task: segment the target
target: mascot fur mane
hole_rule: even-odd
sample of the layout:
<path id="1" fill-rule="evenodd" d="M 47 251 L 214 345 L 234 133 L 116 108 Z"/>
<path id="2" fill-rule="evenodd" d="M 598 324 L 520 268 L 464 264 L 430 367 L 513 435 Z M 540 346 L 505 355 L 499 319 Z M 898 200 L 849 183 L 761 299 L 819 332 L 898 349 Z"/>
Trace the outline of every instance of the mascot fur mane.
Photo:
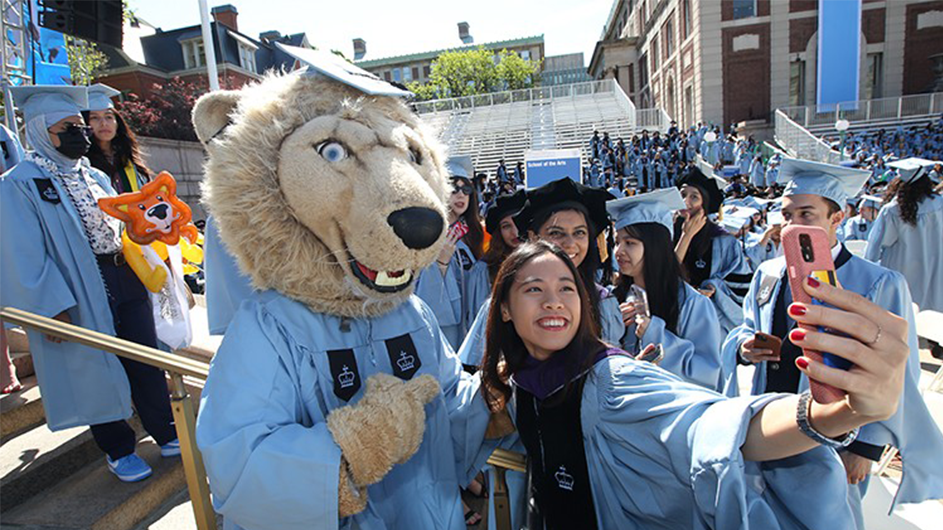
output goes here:
<path id="1" fill-rule="evenodd" d="M 400 99 L 383 96 L 369 96 L 336 81 L 296 73 L 271 75 L 238 91 L 217 91 L 202 96 L 192 112 L 197 134 L 209 153 L 202 190 L 204 204 L 216 221 L 222 241 L 257 290 L 275 290 L 310 307 L 313 311 L 353 318 L 377 316 L 393 309 L 412 293 L 417 274 L 434 260 L 445 235 L 447 173 L 442 146 Z M 423 248 L 406 245 L 389 221 L 391 213 L 411 208 L 430 209 L 442 215 L 442 227 L 435 242 Z M 379 283 L 398 285 L 384 288 L 363 279 L 365 269 L 367 276 L 379 276 Z"/>

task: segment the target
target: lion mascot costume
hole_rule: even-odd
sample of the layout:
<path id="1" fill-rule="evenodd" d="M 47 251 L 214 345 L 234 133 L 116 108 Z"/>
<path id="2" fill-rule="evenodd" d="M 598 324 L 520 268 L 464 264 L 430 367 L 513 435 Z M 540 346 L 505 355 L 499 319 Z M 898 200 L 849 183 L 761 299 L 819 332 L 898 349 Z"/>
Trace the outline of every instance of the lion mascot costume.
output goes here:
<path id="1" fill-rule="evenodd" d="M 434 315 L 412 292 L 416 274 L 434 261 L 445 233 L 447 178 L 442 148 L 398 96 L 408 93 L 324 52 L 283 46 L 303 67 L 289 74 L 276 74 L 238 91 L 216 91 L 201 97 L 193 111 L 194 126 L 207 151 L 203 196 L 222 243 L 254 290 L 236 310 L 213 362 L 202 397 L 197 432 L 217 511 L 225 516 L 226 528 L 305 529 L 317 528 L 464 529 L 459 490 L 482 466 L 490 451 L 483 439 L 490 417 L 476 379 L 466 374 L 440 332 Z"/>

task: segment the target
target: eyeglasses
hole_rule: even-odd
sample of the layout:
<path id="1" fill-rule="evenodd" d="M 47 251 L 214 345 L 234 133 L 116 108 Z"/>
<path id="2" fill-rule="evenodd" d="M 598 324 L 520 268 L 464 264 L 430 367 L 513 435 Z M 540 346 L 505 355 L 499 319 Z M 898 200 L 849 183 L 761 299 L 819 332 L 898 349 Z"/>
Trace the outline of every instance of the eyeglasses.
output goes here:
<path id="1" fill-rule="evenodd" d="M 88 126 L 75 124 L 76 123 L 68 123 L 64 125 L 61 131 L 57 131 L 49 130 L 50 133 L 55 134 L 68 133 L 77 130 L 84 134 L 86 137 L 90 137 L 92 133 L 92 128 Z"/>
<path id="2" fill-rule="evenodd" d="M 474 191 L 474 189 L 472 186 L 465 184 L 461 185 L 453 185 L 453 193 L 457 193 L 461 192 L 467 196 L 471 196 Z"/>

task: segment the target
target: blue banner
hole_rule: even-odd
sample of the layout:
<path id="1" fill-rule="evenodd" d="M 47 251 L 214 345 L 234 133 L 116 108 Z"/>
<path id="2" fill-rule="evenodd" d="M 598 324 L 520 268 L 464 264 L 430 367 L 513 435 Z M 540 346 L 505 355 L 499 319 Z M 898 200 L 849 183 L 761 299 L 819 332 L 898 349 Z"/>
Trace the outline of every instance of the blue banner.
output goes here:
<path id="1" fill-rule="evenodd" d="M 817 88 L 816 92 L 818 112 L 833 110 L 836 103 L 859 100 L 861 24 L 861 0 L 819 0 L 818 25 Z"/>
<path id="2" fill-rule="evenodd" d="M 581 162 L 579 150 L 558 150 L 554 151 L 536 151 L 528 152 L 525 156 L 526 171 L 525 176 L 525 185 L 527 189 L 539 187 L 547 183 L 564 178 L 570 178 L 577 182 L 581 182 Z"/>

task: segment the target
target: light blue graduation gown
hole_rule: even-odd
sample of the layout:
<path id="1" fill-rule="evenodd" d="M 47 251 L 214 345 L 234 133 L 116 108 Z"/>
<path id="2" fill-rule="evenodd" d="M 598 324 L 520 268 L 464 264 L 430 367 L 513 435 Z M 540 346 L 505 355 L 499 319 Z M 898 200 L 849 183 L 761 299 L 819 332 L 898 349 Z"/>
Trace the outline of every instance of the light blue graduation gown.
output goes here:
<path id="1" fill-rule="evenodd" d="M 943 437 L 929 413 L 919 391 L 920 362 L 910 294 L 900 273 L 886 269 L 866 260 L 853 256 L 836 270 L 837 278 L 844 289 L 858 293 L 874 303 L 909 320 L 908 340 L 911 350 L 902 398 L 896 413 L 888 420 L 863 426 L 857 439 L 878 446 L 889 444 L 899 449 L 904 461 L 902 481 L 893 504 L 921 502 L 926 499 L 943 497 Z M 741 344 L 759 331 L 770 333 L 772 328 L 773 311 L 779 291 L 779 281 L 784 272 L 786 258 L 780 257 L 763 263 L 754 278 L 744 304 L 744 323 L 727 335 L 722 352 L 726 395 L 738 395 L 736 371 L 737 353 Z M 766 389 L 766 362 L 756 364 L 752 393 L 757 394 Z M 800 381 L 800 392 L 808 388 L 808 379 L 803 375 Z"/>
<path id="2" fill-rule="evenodd" d="M 897 199 L 883 206 L 873 224 L 868 239 L 867 258 L 890 269 L 898 271 L 906 278 L 913 300 L 923 310 L 943 311 L 943 196 L 935 194 L 919 203 L 916 226 L 909 225 L 901 219 Z"/>
<path id="3" fill-rule="evenodd" d="M 740 449 L 745 440 L 751 418 L 766 405 L 782 396 L 775 394 L 728 399 L 715 392 L 683 381 L 661 368 L 616 354 L 598 362 L 587 376 L 582 395 L 581 419 L 584 448 L 599 528 L 627 530 L 642 529 L 810 529 L 849 530 L 854 528 L 846 497 L 845 474 L 838 456 L 830 449 L 821 446 L 789 458 L 761 463 L 745 461 Z M 818 509 L 809 509 L 812 501 Z"/>
<path id="4" fill-rule="evenodd" d="M 474 263 L 467 271 L 462 264 L 463 260 L 475 260 L 473 253 L 464 240 L 459 240 L 444 276 L 435 262 L 421 272 L 417 280 L 415 293 L 427 304 L 431 307 L 438 320 L 442 330 L 453 349 L 458 349 L 464 339 L 465 335 L 483 300 L 487 295 L 487 288 L 481 288 L 489 281 L 486 267 L 475 267 Z"/>
<path id="5" fill-rule="evenodd" d="M 228 325 L 239 306 L 253 291 L 250 279 L 240 271 L 234 257 L 228 251 L 220 239 L 213 217 L 209 217 L 206 223 L 204 241 L 204 261 L 207 314 L 210 334 L 223 335 Z"/>
<path id="6" fill-rule="evenodd" d="M 741 324 L 743 319 L 742 306 L 743 298 L 734 293 L 730 286 L 746 288 L 749 284 L 748 278 L 742 284 L 725 279 L 732 274 L 742 276 L 746 279 L 752 273 L 749 262 L 746 257 L 739 241 L 731 235 L 724 235 L 713 238 L 712 245 L 711 275 L 698 288 L 712 287 L 716 290 L 710 298 L 713 303 L 723 334 L 727 333 L 735 327 Z"/>
<path id="7" fill-rule="evenodd" d="M 388 314 L 376 318 L 350 319 L 315 312 L 271 290 L 254 294 L 240 306 L 213 361 L 202 396 L 196 436 L 209 476 L 215 509 L 225 517 L 227 528 L 306 529 L 365 528 L 465 529 L 459 491 L 484 464 L 493 447 L 482 439 L 490 415 L 479 391 L 478 377 L 467 375 L 441 333 L 430 308 L 414 295 Z M 361 513 L 339 521 L 337 509 L 338 481 L 341 451 L 327 428 L 326 418 L 333 409 L 360 401 L 368 378 L 377 373 L 394 374 L 392 356 L 385 341 L 408 336 L 415 348 L 407 361 L 417 370 L 411 377 L 429 373 L 439 381 L 443 392 L 425 407 L 426 421 L 423 443 L 406 463 L 395 465 L 382 481 L 368 487 L 368 507 Z M 329 358 L 339 350 L 352 350 L 359 387 L 347 403 L 337 396 Z"/>
<path id="8" fill-rule="evenodd" d="M 49 318 L 67 310 L 73 324 L 111 336 L 115 335 L 114 323 L 101 274 L 78 214 L 59 179 L 29 160 L 24 160 L 0 179 L 0 306 L 17 308 Z M 130 386 L 124 370 L 116 356 L 72 342 L 52 343 L 42 334 L 28 329 L 31 353 L 42 394 L 47 426 L 54 431 L 76 426 L 104 423 L 128 418 L 131 414 Z M 92 168 L 86 169 L 109 195 L 115 194 L 106 175 Z"/>
<path id="9" fill-rule="evenodd" d="M 839 229 L 837 235 L 838 239 L 842 241 L 859 240 L 867 241 L 873 224 L 865 219 L 859 214 L 845 220 Z"/>
<path id="10" fill-rule="evenodd" d="M 17 136 L 4 125 L 0 123 L 0 142 L 4 148 L 0 157 L 0 174 L 8 171 L 18 164 L 24 158 L 24 152 Z"/>
<path id="11" fill-rule="evenodd" d="M 650 344 L 661 344 L 664 351 L 664 357 L 659 366 L 684 380 L 719 392 L 722 387 L 721 373 L 720 346 L 723 339 L 715 310 L 708 298 L 702 295 L 684 282 L 679 290 L 680 312 L 677 324 L 677 333 L 670 332 L 662 318 L 652 315 L 651 320 L 644 334 L 636 340 L 636 323 L 627 326 L 622 348 L 636 356 Z"/>
<path id="12" fill-rule="evenodd" d="M 761 264 L 767 260 L 775 258 L 779 253 L 779 246 L 770 240 L 765 244 L 761 244 L 762 237 L 755 241 L 747 244 L 744 249 L 747 257 L 749 259 L 751 267 L 754 271 L 758 269 Z"/>
<path id="13" fill-rule="evenodd" d="M 765 168 L 763 162 L 754 159 L 750 167 L 751 184 L 752 183 L 754 187 L 762 187 L 766 185 L 766 181 Z"/>

